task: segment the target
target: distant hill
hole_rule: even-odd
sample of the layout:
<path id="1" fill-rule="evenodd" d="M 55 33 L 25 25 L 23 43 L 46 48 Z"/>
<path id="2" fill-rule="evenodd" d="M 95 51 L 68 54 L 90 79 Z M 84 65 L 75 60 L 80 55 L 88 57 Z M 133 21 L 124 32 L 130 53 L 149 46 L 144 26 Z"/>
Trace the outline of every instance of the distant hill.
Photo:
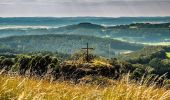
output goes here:
<path id="1" fill-rule="evenodd" d="M 86 47 L 86 43 L 88 42 L 90 47 L 91 47 L 95 48 L 94 53 L 95 54 L 107 57 L 108 57 L 110 53 L 111 57 L 117 53 L 131 51 L 135 51 L 140 49 L 144 46 L 142 45 L 140 45 L 123 42 L 116 40 L 105 38 L 100 38 L 91 36 L 73 35 L 55 35 L 49 34 L 51 35 L 35 35 L 21 36 L 17 36 L 2 38 L 0 40 L 0 44 L 7 48 L 13 49 L 19 51 L 27 52 L 46 51 L 56 52 L 57 51 L 61 53 L 71 54 L 72 53 L 78 52 L 82 47 Z"/>
<path id="2" fill-rule="evenodd" d="M 118 25 L 111 28 L 139 28 L 137 29 L 142 28 L 148 28 L 146 29 L 153 28 L 170 28 L 170 23 L 131 23 L 133 24 L 125 25 Z"/>
<path id="3" fill-rule="evenodd" d="M 44 27 L 31 27 L 25 26 L 18 28 L 10 28 L 0 29 L 0 37 L 16 36 L 27 35 L 35 35 L 54 34 L 60 34 L 79 35 L 85 35 L 98 37 L 102 38 L 105 37 L 133 43 L 155 43 L 166 42 L 170 42 L 170 23 L 139 23 L 126 25 L 108 26 L 103 26 L 86 22 L 82 23 L 70 25 L 69 25 L 61 27 L 48 27 L 50 28 Z"/>
<path id="4" fill-rule="evenodd" d="M 116 39 L 129 42 L 146 43 L 148 43 L 169 42 L 170 34 L 170 23 L 162 23 L 158 24 L 146 23 L 137 23 L 126 25 L 108 26 L 102 26 L 90 23 L 79 23 L 81 24 L 67 26 L 63 27 L 61 27 L 57 29 L 56 30 L 57 33 L 68 34 L 72 34 L 87 35 L 100 37 L 104 37 Z"/>

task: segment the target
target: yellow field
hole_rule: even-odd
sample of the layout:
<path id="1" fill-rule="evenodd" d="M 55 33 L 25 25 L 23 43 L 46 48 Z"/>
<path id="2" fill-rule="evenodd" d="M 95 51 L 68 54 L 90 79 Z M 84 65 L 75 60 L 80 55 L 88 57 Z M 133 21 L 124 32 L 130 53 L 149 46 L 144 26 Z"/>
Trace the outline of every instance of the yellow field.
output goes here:
<path id="1" fill-rule="evenodd" d="M 9 100 L 7 99 L 16 100 L 32 100 L 30 99 L 39 100 L 170 100 L 170 90 L 167 90 L 163 88 L 156 88 L 152 86 L 147 87 L 143 85 L 139 85 L 129 82 L 128 78 L 125 78 L 119 81 L 115 81 L 114 85 L 100 87 L 95 85 L 79 84 L 75 85 L 70 83 L 62 82 L 63 83 L 57 82 L 55 82 L 51 83 L 45 80 L 42 80 L 23 78 L 19 76 L 12 76 L 14 77 L 8 76 L 2 76 L 1 74 L 0 79 L 0 100 Z"/>

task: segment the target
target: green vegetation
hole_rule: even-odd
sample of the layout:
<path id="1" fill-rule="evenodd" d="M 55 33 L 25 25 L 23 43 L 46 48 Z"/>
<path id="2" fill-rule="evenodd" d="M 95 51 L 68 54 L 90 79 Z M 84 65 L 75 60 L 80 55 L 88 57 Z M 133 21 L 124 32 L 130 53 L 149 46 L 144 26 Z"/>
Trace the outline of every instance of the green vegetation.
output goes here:
<path id="1" fill-rule="evenodd" d="M 168 78 L 170 78 L 170 60 L 167 56 L 167 52 L 169 52 L 170 51 L 170 47 L 168 46 L 153 46 L 149 47 L 145 47 L 144 49 L 140 50 L 137 52 L 132 53 L 124 55 L 120 55 L 118 58 L 131 63 L 134 64 L 138 64 L 143 65 L 152 70 L 152 74 L 162 75 L 166 73 Z"/>
<path id="2" fill-rule="evenodd" d="M 131 79 L 133 79 L 137 81 L 141 79 L 143 75 L 144 78 L 151 77 L 160 76 L 166 73 L 166 75 L 167 76 L 162 77 L 163 80 L 167 78 L 170 78 L 170 74 L 168 73 L 170 70 L 170 61 L 169 59 L 161 59 L 161 57 L 163 58 L 163 56 L 156 55 L 150 60 L 145 64 L 144 63 L 145 60 L 139 61 L 141 60 L 136 60 L 122 61 L 115 58 L 109 59 L 104 58 L 98 56 L 90 55 L 91 62 L 90 63 L 86 63 L 85 59 L 86 55 L 83 53 L 78 53 L 71 56 L 66 59 L 60 58 L 54 54 L 49 55 L 45 55 L 42 53 L 35 54 L 31 54 L 27 55 L 23 54 L 19 54 L 12 58 L 5 57 L 1 57 L 0 60 L 0 68 L 2 71 L 2 73 L 12 72 L 13 73 L 17 73 L 20 75 L 32 76 L 53 78 L 53 80 L 57 80 L 61 78 L 64 78 L 64 80 L 71 80 L 75 82 L 75 83 L 79 83 L 81 79 L 85 77 L 90 75 L 95 77 L 97 76 L 106 77 L 113 80 L 115 79 L 119 79 L 122 75 L 129 73 Z M 164 81 L 159 81 L 158 84 L 162 85 Z M 150 78 L 150 80 L 153 80 L 153 78 Z M 156 81 L 159 79 L 154 79 Z M 137 61 L 136 63 L 134 62 Z"/>
<path id="3" fill-rule="evenodd" d="M 43 51 L 56 52 L 67 54 L 72 54 L 78 51 L 83 47 L 87 47 L 86 46 L 87 41 L 89 43 L 91 47 L 95 48 L 94 52 L 93 52 L 94 54 L 106 57 L 108 57 L 109 55 L 113 56 L 118 52 L 129 50 L 133 51 L 141 49 L 143 46 L 144 45 L 140 45 L 123 42 L 117 40 L 101 38 L 88 36 L 72 35 L 54 35 L 50 34 L 52 35 L 40 35 L 22 36 L 17 36 L 5 38 L 1 38 L 0 40 L 0 44 L 2 44 L 7 47 L 11 49 L 13 51 L 8 51 L 13 53 L 15 51 L 23 53 L 27 52 L 26 53 Z M 110 50 L 110 53 L 109 52 Z"/>
<path id="4" fill-rule="evenodd" d="M 150 60 L 154 58 L 159 58 L 164 59 L 168 58 L 166 56 L 166 52 L 168 52 L 170 47 L 166 46 L 147 46 L 142 49 L 136 52 L 134 52 L 127 54 L 123 55 L 123 54 L 118 56 L 118 58 L 124 60 L 128 61 L 132 63 L 136 63 L 145 64 L 149 63 Z"/>
<path id="5" fill-rule="evenodd" d="M 167 57 L 170 59 L 170 52 L 166 52 Z"/>

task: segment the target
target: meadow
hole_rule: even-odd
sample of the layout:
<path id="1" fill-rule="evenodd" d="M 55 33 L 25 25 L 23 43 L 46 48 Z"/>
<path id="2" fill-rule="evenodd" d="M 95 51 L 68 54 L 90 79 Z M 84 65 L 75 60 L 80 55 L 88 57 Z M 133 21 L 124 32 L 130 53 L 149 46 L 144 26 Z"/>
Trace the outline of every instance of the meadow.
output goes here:
<path id="1" fill-rule="evenodd" d="M 47 80 L 43 79 L 31 78 L 19 76 L 1 75 L 0 78 L 0 100 L 170 100 L 170 90 L 168 90 L 163 87 L 157 87 L 153 84 L 146 86 L 146 84 L 141 84 L 142 82 L 146 82 L 146 80 L 142 80 L 141 79 L 141 83 L 137 83 L 129 80 L 129 79 L 128 75 L 119 80 L 113 81 L 112 84 L 108 85 L 104 85 L 86 84 L 81 83 L 77 84 L 74 84 L 70 82 L 63 82 L 57 81 L 51 82 Z"/>

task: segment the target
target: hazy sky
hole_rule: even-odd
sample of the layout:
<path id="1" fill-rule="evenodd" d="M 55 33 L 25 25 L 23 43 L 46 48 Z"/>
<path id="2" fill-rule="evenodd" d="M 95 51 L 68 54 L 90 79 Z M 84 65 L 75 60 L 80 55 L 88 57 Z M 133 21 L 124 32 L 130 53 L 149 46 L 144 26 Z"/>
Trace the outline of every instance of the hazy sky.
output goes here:
<path id="1" fill-rule="evenodd" d="M 56 17 L 69 16 L 103 16 L 110 17 L 129 16 L 170 16 L 170 0 L 0 0 L 0 17 L 8 17 L 29 16 L 45 16 L 43 17 L 50 16 Z"/>

